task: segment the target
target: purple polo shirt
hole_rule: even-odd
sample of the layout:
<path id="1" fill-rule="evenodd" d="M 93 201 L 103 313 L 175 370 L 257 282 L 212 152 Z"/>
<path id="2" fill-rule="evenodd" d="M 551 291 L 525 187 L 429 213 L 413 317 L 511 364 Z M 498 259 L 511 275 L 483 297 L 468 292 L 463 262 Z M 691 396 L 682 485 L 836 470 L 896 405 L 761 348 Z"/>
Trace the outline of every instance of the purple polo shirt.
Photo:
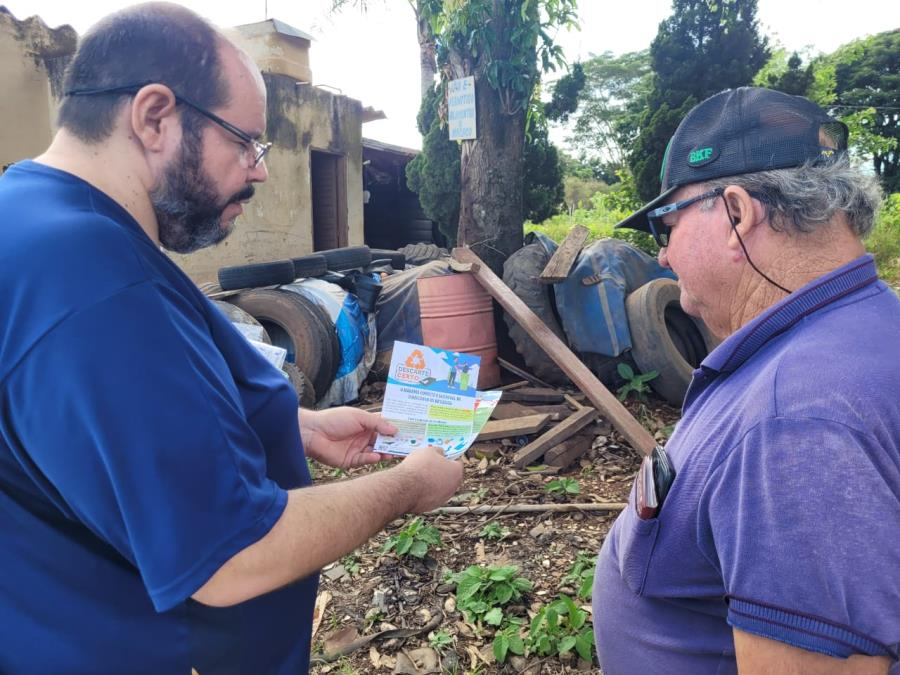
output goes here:
<path id="1" fill-rule="evenodd" d="M 615 522 L 598 557 L 593 595 L 594 627 L 600 663 L 605 674 L 737 673 L 732 627 L 830 656 L 881 655 L 893 659 L 892 675 L 900 672 L 897 662 L 900 640 L 900 426 L 900 299 L 877 277 L 873 260 L 868 254 L 804 286 L 726 339 L 700 366 L 686 395 L 683 416 L 666 448 L 678 473 L 658 518 L 644 521 L 636 516 L 633 489 L 628 507 Z"/>

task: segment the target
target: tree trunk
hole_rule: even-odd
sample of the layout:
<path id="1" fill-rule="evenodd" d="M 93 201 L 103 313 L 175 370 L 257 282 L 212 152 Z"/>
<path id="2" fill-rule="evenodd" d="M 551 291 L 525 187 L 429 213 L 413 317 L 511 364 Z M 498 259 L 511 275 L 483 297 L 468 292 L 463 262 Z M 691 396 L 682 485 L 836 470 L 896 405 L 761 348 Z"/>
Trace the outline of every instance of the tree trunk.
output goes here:
<path id="1" fill-rule="evenodd" d="M 420 10 L 420 4 L 417 0 L 415 8 L 417 27 L 417 35 L 420 52 L 420 77 L 421 97 L 424 98 L 434 87 L 437 73 L 436 52 L 436 42 L 430 26 Z"/>
<path id="2" fill-rule="evenodd" d="M 523 245 L 523 199 L 525 111 L 520 109 L 512 114 L 505 112 L 498 92 L 489 85 L 483 77 L 475 77 L 477 139 L 463 141 L 461 151 L 461 197 L 458 239 L 458 246 L 467 245 L 501 277 L 504 260 Z"/>

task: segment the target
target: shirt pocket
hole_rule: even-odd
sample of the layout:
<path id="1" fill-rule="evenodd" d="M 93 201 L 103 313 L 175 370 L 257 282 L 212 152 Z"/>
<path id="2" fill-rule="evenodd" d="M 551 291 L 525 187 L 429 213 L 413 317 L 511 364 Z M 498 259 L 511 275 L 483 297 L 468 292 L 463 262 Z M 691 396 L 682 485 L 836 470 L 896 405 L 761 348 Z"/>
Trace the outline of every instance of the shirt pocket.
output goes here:
<path id="1" fill-rule="evenodd" d="M 642 595 L 659 530 L 659 519 L 655 518 L 643 520 L 638 517 L 632 504 L 625 511 L 621 538 L 618 543 L 619 568 L 625 582 L 632 592 L 638 595 Z"/>

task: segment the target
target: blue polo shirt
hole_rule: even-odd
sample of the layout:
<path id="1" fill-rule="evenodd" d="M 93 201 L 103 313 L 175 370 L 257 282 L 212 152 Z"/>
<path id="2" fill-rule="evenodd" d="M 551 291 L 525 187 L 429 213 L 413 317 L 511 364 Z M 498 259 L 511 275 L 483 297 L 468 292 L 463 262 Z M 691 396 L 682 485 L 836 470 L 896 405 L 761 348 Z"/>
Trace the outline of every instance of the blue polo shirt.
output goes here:
<path id="1" fill-rule="evenodd" d="M 634 493 L 606 539 L 598 559 L 593 593 L 594 627 L 600 663 L 605 674 L 737 673 L 732 627 L 829 656 L 874 655 L 891 657 L 896 674 L 900 633 L 900 425 L 900 299 L 877 278 L 873 258 L 867 255 L 806 285 L 731 335 L 702 362 L 686 395 L 683 416 L 666 448 L 678 474 L 657 519 L 640 520 L 634 507 Z"/>
<path id="2" fill-rule="evenodd" d="M 286 506 L 286 491 L 310 483 L 299 434 L 296 398 L 286 379 L 260 356 L 114 200 L 78 178 L 30 161 L 12 166 L 0 181 L 0 522 L 0 673 L 191 673 L 298 673 L 307 670 L 311 619 L 317 576 L 233 607 L 212 609 L 189 599 L 226 560 L 267 534 Z"/>

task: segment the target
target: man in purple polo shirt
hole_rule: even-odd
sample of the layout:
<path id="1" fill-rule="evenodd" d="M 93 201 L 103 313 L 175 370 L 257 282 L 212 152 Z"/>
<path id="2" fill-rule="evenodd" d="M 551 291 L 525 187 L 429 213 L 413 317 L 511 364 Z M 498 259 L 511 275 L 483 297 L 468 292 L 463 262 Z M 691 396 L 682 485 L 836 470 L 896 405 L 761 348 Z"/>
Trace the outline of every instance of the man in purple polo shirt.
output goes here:
<path id="1" fill-rule="evenodd" d="M 878 277 L 860 239 L 871 230 L 881 196 L 875 180 L 852 166 L 847 157 L 847 129 L 806 99 L 763 89 L 743 88 L 721 92 L 698 105 L 686 116 L 670 142 L 664 162 L 662 194 L 618 226 L 652 232 L 660 246 L 659 262 L 678 273 L 682 308 L 703 320 L 723 341 L 701 364 L 687 393 L 682 418 L 666 449 L 676 476 L 658 509 L 638 508 L 636 491 L 608 536 L 598 558 L 594 591 L 594 629 L 604 675 L 667 673 L 900 673 L 900 548 L 896 541 L 900 526 L 900 300 Z"/>

